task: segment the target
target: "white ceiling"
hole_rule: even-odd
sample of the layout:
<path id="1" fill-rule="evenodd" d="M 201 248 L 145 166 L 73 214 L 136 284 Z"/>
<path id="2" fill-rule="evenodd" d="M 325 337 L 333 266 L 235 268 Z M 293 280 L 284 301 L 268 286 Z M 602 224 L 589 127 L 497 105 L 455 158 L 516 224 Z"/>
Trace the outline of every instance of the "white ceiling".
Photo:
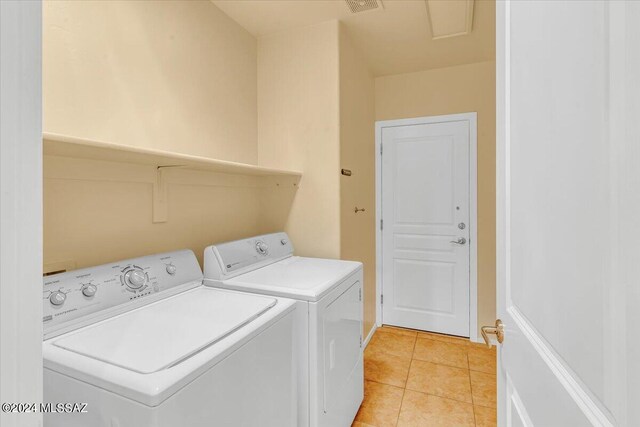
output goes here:
<path id="1" fill-rule="evenodd" d="M 280 31 L 335 19 L 342 21 L 354 44 L 363 54 L 375 76 L 403 73 L 490 60 L 495 59 L 495 0 L 475 0 L 473 26 L 469 35 L 433 40 L 425 0 L 385 0 L 383 9 L 352 14 L 344 1 L 340 0 L 211 0 L 224 12 L 255 36 L 259 37 Z M 440 2 L 439 9 L 450 7 L 456 10 L 456 3 L 465 0 L 435 0 Z"/>

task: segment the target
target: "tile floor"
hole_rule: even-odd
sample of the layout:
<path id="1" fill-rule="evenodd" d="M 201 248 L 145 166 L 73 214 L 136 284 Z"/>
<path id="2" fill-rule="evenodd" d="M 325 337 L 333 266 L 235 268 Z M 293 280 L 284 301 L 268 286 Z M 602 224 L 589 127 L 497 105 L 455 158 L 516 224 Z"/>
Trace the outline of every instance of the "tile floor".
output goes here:
<path id="1" fill-rule="evenodd" d="M 496 426 L 496 357 L 495 348 L 490 349 L 461 338 L 392 327 L 384 326 L 376 331 L 365 351 L 365 395 L 363 403 L 352 427 L 422 426 L 429 427 L 481 427 Z"/>

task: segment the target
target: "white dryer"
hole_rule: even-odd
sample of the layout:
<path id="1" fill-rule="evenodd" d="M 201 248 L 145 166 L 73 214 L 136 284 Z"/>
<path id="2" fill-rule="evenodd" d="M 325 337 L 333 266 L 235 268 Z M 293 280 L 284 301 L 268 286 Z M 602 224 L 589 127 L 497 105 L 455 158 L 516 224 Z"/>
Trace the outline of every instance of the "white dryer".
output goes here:
<path id="1" fill-rule="evenodd" d="M 358 262 L 293 256 L 293 247 L 286 233 L 277 233 L 206 247 L 204 257 L 205 285 L 297 300 L 296 307 L 296 346 L 298 350 L 298 427 L 347 427 L 351 425 L 363 398 L 362 315 L 362 287 L 363 279 L 362 264 Z"/>
<path id="2" fill-rule="evenodd" d="M 45 413 L 44 418 L 46 427 L 81 427 L 272 426 L 296 426 L 296 382 L 293 327 L 294 301 L 202 286 L 202 272 L 192 251 L 177 251 L 44 277 L 44 398 L 55 409 L 58 403 L 86 403 L 85 413 Z"/>

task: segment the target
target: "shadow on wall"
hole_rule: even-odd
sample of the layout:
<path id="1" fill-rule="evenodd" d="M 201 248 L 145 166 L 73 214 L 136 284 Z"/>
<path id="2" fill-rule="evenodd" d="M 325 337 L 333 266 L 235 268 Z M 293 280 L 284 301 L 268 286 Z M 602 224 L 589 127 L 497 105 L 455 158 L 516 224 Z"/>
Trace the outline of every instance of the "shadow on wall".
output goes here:
<path id="1" fill-rule="evenodd" d="M 284 230 L 299 183 L 298 178 L 262 177 L 224 174 L 176 169 L 168 172 L 168 221 L 154 224 L 152 218 L 154 167 L 150 166 L 51 156 L 44 156 L 44 271 L 81 268 L 144 255 L 187 248 L 192 249 L 201 263 L 204 248 L 210 244 L 249 237 L 253 235 Z"/>
<path id="2" fill-rule="evenodd" d="M 298 189 L 303 178 L 281 178 L 272 177 L 265 179 L 269 181 L 265 186 L 260 193 L 260 213 L 259 223 L 260 234 L 286 230 L 293 203 Z"/>

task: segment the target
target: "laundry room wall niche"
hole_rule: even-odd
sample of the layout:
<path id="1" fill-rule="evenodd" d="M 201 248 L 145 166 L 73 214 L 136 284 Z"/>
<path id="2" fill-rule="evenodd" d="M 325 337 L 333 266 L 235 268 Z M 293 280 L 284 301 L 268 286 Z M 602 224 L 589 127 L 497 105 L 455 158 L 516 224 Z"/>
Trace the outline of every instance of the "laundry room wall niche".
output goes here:
<path id="1" fill-rule="evenodd" d="M 44 131 L 82 141 L 98 141 L 140 149 L 152 149 L 213 159 L 245 163 L 248 171 L 257 160 L 257 43 L 255 38 L 208 1 L 170 2 L 91 2 L 58 1 L 43 3 L 43 63 Z M 115 159 L 86 154 L 84 150 L 50 151 L 51 145 L 45 138 L 44 175 L 44 271 L 85 267 L 156 252 L 190 248 L 200 257 L 205 245 L 283 229 L 296 191 L 298 178 L 243 175 L 242 169 L 232 174 L 175 167 L 163 172 L 166 182 L 166 221 L 154 222 L 154 188 L 158 175 L 156 165 L 136 163 L 123 155 Z"/>

